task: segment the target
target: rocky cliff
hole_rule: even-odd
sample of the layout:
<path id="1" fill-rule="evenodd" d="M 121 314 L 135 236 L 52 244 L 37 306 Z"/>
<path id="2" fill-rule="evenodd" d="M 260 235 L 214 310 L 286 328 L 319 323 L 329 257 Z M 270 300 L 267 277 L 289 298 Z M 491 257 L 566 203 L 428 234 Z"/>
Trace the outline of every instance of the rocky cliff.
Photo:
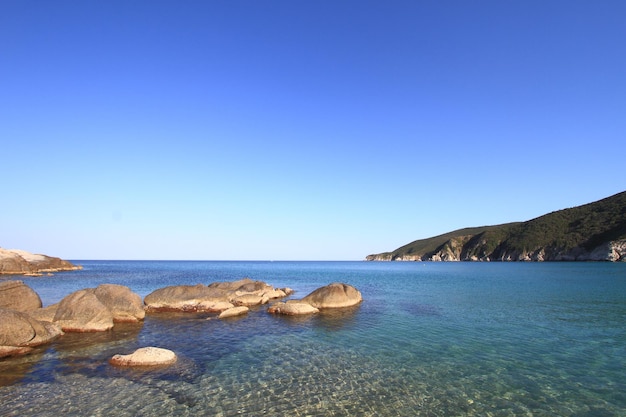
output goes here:
<path id="1" fill-rule="evenodd" d="M 46 256 L 46 255 L 35 254 L 22 250 L 11 249 L 11 250 L 0 248 L 0 274 L 20 274 L 24 275 L 45 273 L 50 272 L 65 271 L 82 269 L 82 267 L 74 265 L 68 261 L 55 257 Z"/>
<path id="2" fill-rule="evenodd" d="M 474 255 L 473 253 L 485 253 L 483 246 L 479 244 L 475 246 L 468 245 L 463 243 L 464 239 L 452 238 L 435 250 L 424 254 L 407 254 L 390 252 L 366 256 L 366 261 L 540 261 L 607 261 L 614 262 L 619 261 L 626 262 L 626 239 L 606 242 L 590 251 L 581 246 L 567 250 L 551 247 L 543 247 L 532 251 L 524 250 L 520 251 L 516 250 L 487 253 L 481 256 Z"/>
<path id="3" fill-rule="evenodd" d="M 463 229 L 431 238 L 414 241 L 391 252 L 368 255 L 365 260 L 372 261 L 612 261 L 626 261 L 626 191 L 611 197 L 585 205 L 553 212 L 526 222 Z"/>

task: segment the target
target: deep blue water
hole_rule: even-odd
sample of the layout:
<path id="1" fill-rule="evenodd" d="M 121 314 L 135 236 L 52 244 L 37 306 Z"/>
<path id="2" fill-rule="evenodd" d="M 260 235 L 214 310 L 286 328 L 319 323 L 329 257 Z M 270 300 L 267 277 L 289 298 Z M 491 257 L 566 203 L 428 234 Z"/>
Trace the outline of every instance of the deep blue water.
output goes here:
<path id="1" fill-rule="evenodd" d="M 58 301 L 73 291 L 106 283 L 124 284 L 142 296 L 166 285 L 208 283 L 249 277 L 296 290 L 293 298 L 301 298 L 316 288 L 335 281 L 352 284 L 362 292 L 365 302 L 355 308 L 295 319 L 267 314 L 265 305 L 253 310 L 247 317 L 223 321 L 210 318 L 208 314 L 150 314 L 142 325 L 116 325 L 113 331 L 94 334 L 68 334 L 36 354 L 0 362 L 0 415 L 15 416 L 101 415 L 328 416 L 448 416 L 455 415 L 504 416 L 626 416 L 626 263 L 458 263 L 312 262 L 205 262 L 75 261 L 85 269 L 38 278 L 21 278 L 40 294 L 45 306 Z M 116 353 L 128 353 L 141 346 L 158 346 L 176 351 L 179 363 L 167 369 L 142 371 L 113 368 L 106 361 Z"/>

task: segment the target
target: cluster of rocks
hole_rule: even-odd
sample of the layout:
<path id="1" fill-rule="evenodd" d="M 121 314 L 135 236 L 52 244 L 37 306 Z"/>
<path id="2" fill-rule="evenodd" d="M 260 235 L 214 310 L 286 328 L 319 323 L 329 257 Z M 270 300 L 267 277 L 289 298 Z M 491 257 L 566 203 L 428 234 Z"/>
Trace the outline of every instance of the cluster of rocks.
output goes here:
<path id="1" fill-rule="evenodd" d="M 37 346 L 48 343 L 67 332 L 88 332 L 105 331 L 112 328 L 116 322 L 141 322 L 145 316 L 141 297 L 125 286 L 110 284 L 104 284 L 97 287 L 77 291 L 67 296 L 59 303 L 43 308 L 39 295 L 22 281 L 0 281 L 0 357 L 27 353 Z"/>
<path id="2" fill-rule="evenodd" d="M 79 290 L 63 298 L 59 303 L 43 308 L 39 295 L 22 281 L 0 281 L 0 357 L 19 355 L 28 353 L 38 346 L 49 343 L 67 332 L 94 332 L 111 330 L 117 322 L 142 322 L 146 313 L 169 311 L 218 313 L 218 317 L 222 319 L 248 313 L 250 307 L 271 303 L 267 311 L 274 314 L 296 315 L 318 313 L 321 309 L 350 307 L 360 303 L 362 299 L 361 293 L 355 288 L 347 284 L 335 283 L 319 288 L 300 300 L 276 301 L 294 293 L 290 288 L 277 289 L 263 282 L 247 278 L 232 282 L 220 282 L 207 285 L 178 285 L 157 289 L 142 300 L 140 296 L 125 286 L 113 284 L 102 284 L 97 287 Z M 177 357 L 173 352 L 155 347 L 146 347 L 139 350 L 130 355 L 116 355 L 110 360 L 111 364 L 119 366 L 162 365 L 174 363 Z"/>
<path id="3" fill-rule="evenodd" d="M 218 282 L 207 285 L 200 284 L 196 285 L 182 285 L 170 286 L 158 289 L 145 297 L 144 301 L 146 312 L 180 311 L 185 312 L 214 312 L 223 313 L 237 307 L 248 307 L 265 304 L 274 299 L 284 298 L 294 291 L 288 288 L 277 289 L 261 281 L 254 281 L 248 278 L 232 282 Z M 247 312 L 247 309 L 239 308 L 235 311 Z"/>

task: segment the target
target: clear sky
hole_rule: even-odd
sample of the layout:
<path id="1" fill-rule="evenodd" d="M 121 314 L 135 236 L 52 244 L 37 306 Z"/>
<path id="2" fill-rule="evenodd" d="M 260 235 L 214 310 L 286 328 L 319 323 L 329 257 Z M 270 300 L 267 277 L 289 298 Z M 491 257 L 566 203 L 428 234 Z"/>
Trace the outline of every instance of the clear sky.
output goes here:
<path id="1" fill-rule="evenodd" d="M 626 1 L 529 0 L 505 1 L 328 1 L 324 0 L 54 1 L 4 0 L 0 4 L 0 246 L 74 259 L 322 260 L 361 260 L 368 254 L 392 250 L 411 241 L 466 227 L 528 220 L 549 212 L 591 202 L 625 190 L 626 100 Z"/>

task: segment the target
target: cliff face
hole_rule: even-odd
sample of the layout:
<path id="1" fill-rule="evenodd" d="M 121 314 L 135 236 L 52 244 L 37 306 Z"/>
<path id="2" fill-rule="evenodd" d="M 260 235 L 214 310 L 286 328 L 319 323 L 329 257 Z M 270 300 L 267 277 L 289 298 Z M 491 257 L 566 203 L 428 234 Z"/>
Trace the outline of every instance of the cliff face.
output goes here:
<path id="1" fill-rule="evenodd" d="M 69 262 L 56 257 L 52 257 L 44 255 L 34 254 L 21 250 L 9 250 L 0 248 L 0 274 L 35 274 L 47 272 L 67 271 L 81 269 L 82 267 L 74 265 Z"/>
<path id="2" fill-rule="evenodd" d="M 453 238 L 434 251 L 422 255 L 416 254 L 412 255 L 388 253 L 370 255 L 366 256 L 366 261 L 538 261 L 595 261 L 626 262 L 626 239 L 608 242 L 604 243 L 590 251 L 581 246 L 570 249 L 547 248 L 543 247 L 532 251 L 514 251 L 498 250 L 478 257 L 475 253 L 485 253 L 485 248 L 481 245 L 474 246 L 463 244 L 461 240 Z"/>
<path id="3" fill-rule="evenodd" d="M 554 212 L 526 222 L 464 229 L 431 238 L 414 241 L 391 252 L 369 255 L 365 260 L 374 261 L 612 261 L 626 261 L 626 191 L 590 204 Z"/>

